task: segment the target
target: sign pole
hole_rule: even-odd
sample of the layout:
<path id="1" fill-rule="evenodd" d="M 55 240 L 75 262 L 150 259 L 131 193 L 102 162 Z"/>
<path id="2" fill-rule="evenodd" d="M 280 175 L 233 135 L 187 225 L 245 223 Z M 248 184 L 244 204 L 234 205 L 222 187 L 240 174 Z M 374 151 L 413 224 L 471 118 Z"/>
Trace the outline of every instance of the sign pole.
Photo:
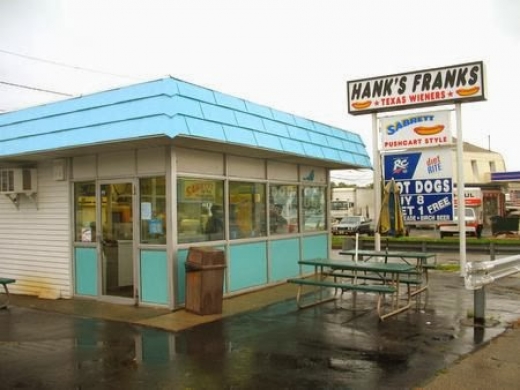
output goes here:
<path id="1" fill-rule="evenodd" d="M 374 198 L 374 211 L 375 215 L 371 218 L 376 222 L 375 228 L 376 230 L 374 233 L 374 250 L 379 251 L 381 247 L 380 244 L 380 234 L 377 228 L 378 217 L 380 218 L 379 214 L 381 210 L 381 160 L 379 152 L 379 139 L 378 122 L 377 113 L 372 113 L 372 138 L 374 173 L 373 181 L 374 191 L 373 190 Z"/>
<path id="2" fill-rule="evenodd" d="M 460 276 L 465 277 L 466 275 L 466 237 L 465 214 L 465 207 L 464 188 L 465 184 L 464 177 L 463 154 L 463 145 L 461 113 L 461 103 L 455 103 L 456 123 L 456 127 L 457 141 L 456 145 L 457 149 L 456 151 L 457 171 L 457 201 L 458 221 L 460 244 L 459 250 L 460 258 Z"/>

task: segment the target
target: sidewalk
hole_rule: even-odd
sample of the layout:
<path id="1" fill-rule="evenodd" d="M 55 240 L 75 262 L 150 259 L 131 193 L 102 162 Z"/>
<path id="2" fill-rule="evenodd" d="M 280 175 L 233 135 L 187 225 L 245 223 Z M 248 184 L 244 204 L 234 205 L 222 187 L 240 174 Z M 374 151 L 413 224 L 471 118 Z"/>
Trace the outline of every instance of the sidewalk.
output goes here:
<path id="1" fill-rule="evenodd" d="M 10 306 L 17 306 L 59 313 L 106 320 L 124 322 L 156 328 L 168 331 L 177 332 L 203 324 L 220 320 L 227 317 L 250 311 L 254 311 L 278 302 L 294 299 L 296 290 L 293 285 L 285 284 L 267 288 L 261 290 L 224 299 L 222 314 L 206 315 L 200 315 L 188 312 L 183 309 L 172 311 L 168 309 L 145 307 L 126 306 L 96 301 L 80 299 L 68 299 L 50 300 L 24 295 L 11 295 L 11 301 Z"/>
<path id="2" fill-rule="evenodd" d="M 463 358 L 433 378 L 422 388 L 426 390 L 448 390 L 452 389 L 463 390 L 485 390 L 490 389 L 511 390 L 520 388 L 520 321 L 516 321 L 511 327 L 502 334 Z"/>

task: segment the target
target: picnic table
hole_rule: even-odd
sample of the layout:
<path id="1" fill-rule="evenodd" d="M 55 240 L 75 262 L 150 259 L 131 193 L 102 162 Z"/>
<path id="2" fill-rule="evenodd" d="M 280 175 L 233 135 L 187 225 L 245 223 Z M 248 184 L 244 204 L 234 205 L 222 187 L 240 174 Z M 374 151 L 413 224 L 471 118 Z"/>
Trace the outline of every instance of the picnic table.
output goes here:
<path id="1" fill-rule="evenodd" d="M 375 258 L 380 259 L 384 259 L 385 264 L 390 260 L 399 260 L 409 264 L 414 260 L 417 274 L 420 278 L 415 280 L 417 288 L 411 293 L 414 295 L 427 291 L 429 284 L 429 280 L 428 269 L 432 268 L 435 265 L 428 262 L 430 259 L 434 259 L 436 263 L 437 254 L 430 252 L 417 252 L 397 251 L 357 250 L 351 249 L 353 250 L 343 250 L 338 253 L 341 255 L 345 255 L 350 256 L 353 261 L 356 257 L 362 261 L 367 261 Z"/>
<path id="2" fill-rule="evenodd" d="M 400 305 L 401 296 L 400 289 L 400 275 L 415 272 L 415 266 L 407 263 L 388 263 L 366 262 L 346 261 L 321 258 L 316 259 L 298 261 L 300 265 L 314 266 L 314 277 L 308 278 L 294 278 L 288 279 L 288 283 L 293 283 L 298 285 L 296 300 L 299 308 L 304 308 L 336 299 L 336 295 L 323 297 L 324 288 L 333 288 L 342 292 L 349 291 L 353 292 L 353 304 L 355 307 L 355 292 L 377 293 L 377 303 L 376 308 L 379 318 L 383 320 L 406 310 L 411 307 L 411 292 L 408 285 L 406 297 L 406 304 Z M 301 304 L 302 289 L 305 285 L 319 287 L 317 298 L 309 304 Z M 382 302 L 385 295 L 391 295 L 391 309 L 385 313 Z M 376 278 L 373 284 L 367 284 L 364 275 L 365 271 Z M 326 278 L 333 275 L 333 281 Z M 351 283 L 345 283 L 345 279 L 349 279 Z"/>
<path id="3" fill-rule="evenodd" d="M 389 259 L 399 259 L 407 263 L 410 263 L 410 260 L 416 260 L 416 266 L 424 266 L 428 265 L 428 259 L 436 259 L 437 255 L 436 253 L 428 252 L 412 252 L 402 251 L 364 250 L 366 249 L 360 250 L 351 249 L 349 250 L 343 250 L 338 253 L 344 255 L 348 255 L 352 257 L 353 260 L 357 253 L 358 259 L 365 261 L 369 260 L 373 258 L 384 258 L 387 263 Z"/>

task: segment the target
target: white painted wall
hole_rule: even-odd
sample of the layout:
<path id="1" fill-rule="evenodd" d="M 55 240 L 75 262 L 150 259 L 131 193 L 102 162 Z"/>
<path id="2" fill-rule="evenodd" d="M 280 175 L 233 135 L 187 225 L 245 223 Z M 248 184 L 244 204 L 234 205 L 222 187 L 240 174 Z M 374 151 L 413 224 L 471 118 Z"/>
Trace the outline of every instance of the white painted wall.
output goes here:
<path id="1" fill-rule="evenodd" d="M 70 236 L 71 232 L 69 202 L 69 185 L 67 180 L 57 181 L 53 179 L 53 169 L 52 160 L 37 165 L 37 177 L 38 189 L 36 205 L 26 195 L 21 195 L 18 209 L 5 195 L 0 195 L 0 276 L 13 278 L 17 280 L 16 284 L 8 286 L 11 292 L 18 294 L 34 295 L 44 298 L 72 297 L 71 284 L 71 259 Z"/>

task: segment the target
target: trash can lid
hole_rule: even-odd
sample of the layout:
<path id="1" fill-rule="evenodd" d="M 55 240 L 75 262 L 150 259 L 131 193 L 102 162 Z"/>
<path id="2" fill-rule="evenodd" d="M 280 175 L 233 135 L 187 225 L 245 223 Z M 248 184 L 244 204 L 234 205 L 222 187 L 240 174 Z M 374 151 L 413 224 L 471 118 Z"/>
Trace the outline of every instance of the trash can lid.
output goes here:
<path id="1" fill-rule="evenodd" d="M 190 247 L 188 253 L 187 262 L 194 264 L 198 264 L 203 266 L 225 265 L 226 261 L 224 251 L 220 249 L 211 247 Z"/>

